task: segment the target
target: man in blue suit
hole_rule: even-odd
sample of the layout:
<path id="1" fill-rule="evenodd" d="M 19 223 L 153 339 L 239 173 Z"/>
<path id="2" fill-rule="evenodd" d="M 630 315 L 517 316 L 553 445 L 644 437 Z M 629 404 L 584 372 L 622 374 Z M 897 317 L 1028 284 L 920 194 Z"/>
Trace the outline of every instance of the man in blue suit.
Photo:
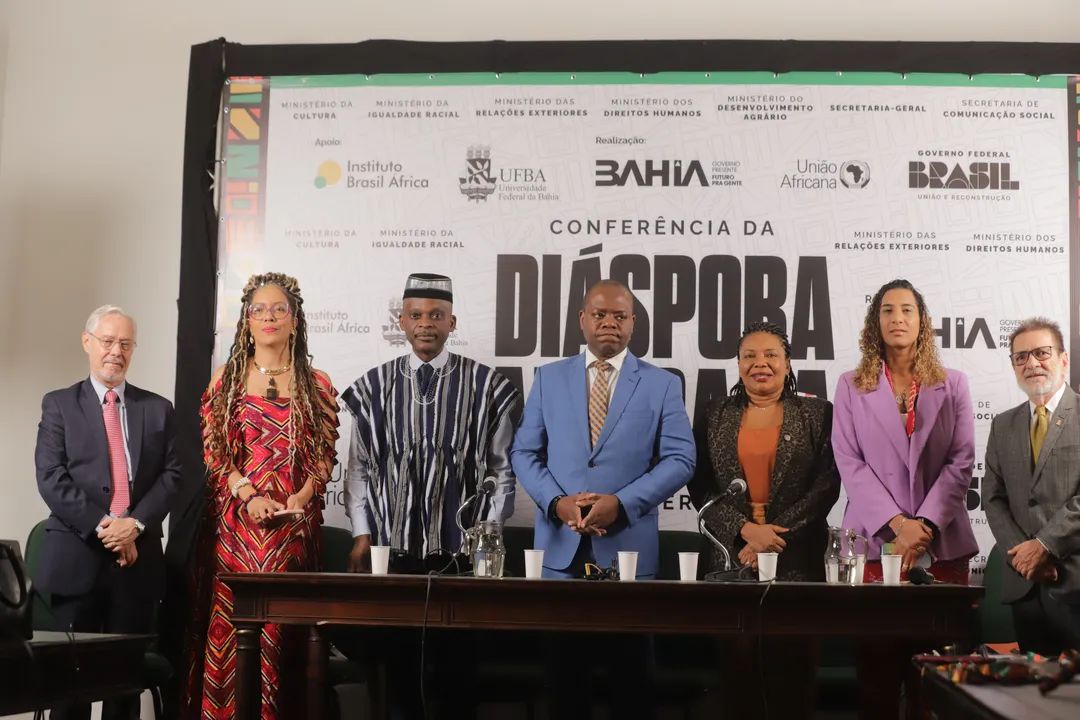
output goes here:
<path id="1" fill-rule="evenodd" d="M 544 550 L 544 578 L 581 578 L 587 562 L 609 567 L 619 551 L 637 551 L 637 579 L 655 578 L 658 565 L 658 506 L 682 488 L 694 473 L 696 454 L 691 425 L 681 398 L 680 380 L 675 375 L 636 358 L 626 350 L 634 328 L 633 296 L 623 284 L 606 279 L 593 286 L 586 295 L 578 320 L 588 346 L 583 354 L 542 366 L 536 374 L 511 453 L 512 467 L 525 490 L 537 504 L 534 547 Z M 639 643 L 633 655 L 645 655 L 646 647 Z M 613 652 L 615 658 L 629 659 L 626 652 Z M 612 698 L 635 696 L 620 690 Z M 633 698 L 639 710 L 642 697 Z"/>

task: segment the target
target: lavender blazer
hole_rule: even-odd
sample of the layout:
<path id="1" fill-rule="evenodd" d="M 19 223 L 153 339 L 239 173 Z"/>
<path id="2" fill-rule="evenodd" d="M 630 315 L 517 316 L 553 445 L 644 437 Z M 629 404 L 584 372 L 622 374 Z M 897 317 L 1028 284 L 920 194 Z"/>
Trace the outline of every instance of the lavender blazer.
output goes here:
<path id="1" fill-rule="evenodd" d="M 864 394 L 853 385 L 853 371 L 842 374 L 836 391 L 832 440 L 836 463 L 848 498 L 843 524 L 870 539 L 869 560 L 879 560 L 882 543 L 891 541 L 893 534 L 886 524 L 898 513 L 927 518 L 940 529 L 929 550 L 933 560 L 953 560 L 971 558 L 979 549 L 968 519 L 966 497 L 972 478 L 975 450 L 973 409 L 967 378 L 962 372 L 948 369 L 945 383 L 921 388 L 917 402 L 915 431 L 909 439 L 883 370 L 876 390 Z"/>

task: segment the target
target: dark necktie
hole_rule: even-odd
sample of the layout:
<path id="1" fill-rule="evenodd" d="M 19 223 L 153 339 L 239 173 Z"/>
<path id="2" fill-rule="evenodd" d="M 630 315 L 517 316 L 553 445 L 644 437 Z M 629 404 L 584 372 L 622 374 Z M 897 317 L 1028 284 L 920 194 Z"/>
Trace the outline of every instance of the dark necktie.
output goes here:
<path id="1" fill-rule="evenodd" d="M 418 370 L 418 391 L 420 395 L 426 395 L 434 373 L 434 369 L 429 363 L 423 363 Z"/>

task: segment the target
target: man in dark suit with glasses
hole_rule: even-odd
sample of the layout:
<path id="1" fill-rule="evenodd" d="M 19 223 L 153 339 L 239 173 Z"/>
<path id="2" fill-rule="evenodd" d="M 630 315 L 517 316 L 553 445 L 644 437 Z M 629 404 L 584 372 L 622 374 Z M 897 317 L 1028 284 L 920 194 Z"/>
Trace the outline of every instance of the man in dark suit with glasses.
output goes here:
<path id="1" fill-rule="evenodd" d="M 106 305 L 91 313 L 81 340 L 89 361 L 89 378 L 44 396 L 35 452 L 38 490 L 50 510 L 35 581 L 39 589 L 52 595 L 52 613 L 63 630 L 71 632 L 153 634 L 155 608 L 165 588 L 165 570 L 161 540 L 163 523 L 181 479 L 181 466 L 175 450 L 174 406 L 165 398 L 127 383 L 126 377 L 136 345 L 134 321 L 118 307 Z M 138 696 L 105 701 L 102 714 L 103 720 L 138 718 Z M 53 709 L 52 720 L 90 720 L 90 705 Z"/>

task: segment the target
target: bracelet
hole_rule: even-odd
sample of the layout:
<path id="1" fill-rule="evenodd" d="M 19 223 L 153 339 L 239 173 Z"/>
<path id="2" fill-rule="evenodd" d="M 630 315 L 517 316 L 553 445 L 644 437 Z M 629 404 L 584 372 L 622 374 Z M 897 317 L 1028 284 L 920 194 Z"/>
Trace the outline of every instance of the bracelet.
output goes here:
<path id="1" fill-rule="evenodd" d="M 264 497 L 260 492 L 254 492 L 249 496 L 247 500 L 243 501 L 243 508 L 246 510 L 251 500 L 257 497 Z"/>
<path id="2" fill-rule="evenodd" d="M 901 522 L 897 529 L 894 533 L 894 537 L 899 537 L 902 530 L 904 524 L 908 518 L 906 516 L 902 516 Z"/>
<path id="3" fill-rule="evenodd" d="M 250 486 L 252 483 L 247 477 L 243 477 L 234 484 L 231 488 L 231 493 L 234 499 L 238 499 L 239 494 L 239 490 L 246 485 Z"/>

